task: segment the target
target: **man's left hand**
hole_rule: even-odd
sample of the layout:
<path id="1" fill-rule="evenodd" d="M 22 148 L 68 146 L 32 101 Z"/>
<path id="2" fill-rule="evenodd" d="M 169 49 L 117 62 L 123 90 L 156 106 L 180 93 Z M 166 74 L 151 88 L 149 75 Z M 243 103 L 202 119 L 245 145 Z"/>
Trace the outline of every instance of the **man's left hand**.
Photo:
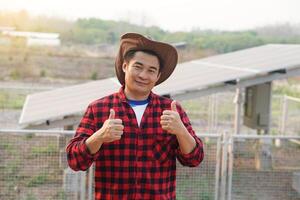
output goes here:
<path id="1" fill-rule="evenodd" d="M 176 101 L 172 101 L 171 106 L 171 110 L 163 110 L 163 116 L 162 114 L 160 123 L 161 125 L 163 130 L 165 130 L 172 134 L 177 135 L 183 133 L 184 133 L 185 127 L 181 119 L 176 107 Z"/>

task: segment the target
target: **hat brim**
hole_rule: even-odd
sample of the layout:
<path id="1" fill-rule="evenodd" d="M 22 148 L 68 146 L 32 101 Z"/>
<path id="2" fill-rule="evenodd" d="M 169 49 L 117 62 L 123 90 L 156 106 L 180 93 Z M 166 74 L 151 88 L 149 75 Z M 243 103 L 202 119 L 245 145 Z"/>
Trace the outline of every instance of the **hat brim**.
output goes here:
<path id="1" fill-rule="evenodd" d="M 160 77 L 156 83 L 156 86 L 164 81 L 171 75 L 175 68 L 177 64 L 178 59 L 178 55 L 176 49 L 172 45 L 165 43 L 152 40 L 147 38 L 142 35 L 135 33 L 126 33 L 121 37 L 120 46 L 118 53 L 116 57 L 115 65 L 115 69 L 118 80 L 123 86 L 125 83 L 125 74 L 122 69 L 122 66 L 124 62 L 124 57 L 127 52 L 131 50 L 146 50 L 155 52 L 159 57 L 163 66 L 161 66 L 161 73 Z"/>

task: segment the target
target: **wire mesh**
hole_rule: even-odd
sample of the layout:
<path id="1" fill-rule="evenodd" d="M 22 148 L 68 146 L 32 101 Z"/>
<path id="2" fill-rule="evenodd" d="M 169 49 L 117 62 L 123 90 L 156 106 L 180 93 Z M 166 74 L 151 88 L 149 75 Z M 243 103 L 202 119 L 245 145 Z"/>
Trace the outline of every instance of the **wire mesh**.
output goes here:
<path id="1" fill-rule="evenodd" d="M 300 151 L 299 144 L 295 144 L 292 139 L 261 139 L 260 137 L 249 139 L 240 139 L 236 135 L 233 147 L 233 157 L 232 194 L 232 199 L 236 200 L 241 199 L 279 200 L 293 200 L 300 199 L 300 188 L 298 188 L 293 187 L 293 179 L 295 179 L 295 173 L 300 171 Z"/>
<path id="2" fill-rule="evenodd" d="M 87 172 L 75 172 L 68 167 L 66 159 L 65 146 L 71 135 L 56 134 L 52 135 L 42 133 L 37 134 L 33 131 L 32 133 L 27 131 L 26 133 L 12 133 L 0 132 L 0 199 L 14 200 L 15 199 L 28 199 L 35 200 L 44 199 L 48 200 L 87 199 L 94 199 L 94 183 L 93 168 Z M 177 162 L 177 195 L 178 199 L 214 199 L 216 176 L 215 177 L 216 167 L 216 138 L 205 138 L 205 158 L 203 162 L 199 167 L 193 168 L 183 167 Z"/>
<path id="3" fill-rule="evenodd" d="M 286 115 L 284 119 L 285 121 L 283 130 L 285 135 L 300 135 L 300 99 L 286 97 L 285 99 L 286 101 Z"/>
<path id="4" fill-rule="evenodd" d="M 28 131 L 25 133 L 9 133 L 0 131 L 0 199 L 11 200 L 17 199 L 44 200 L 63 200 L 94 199 L 94 178 L 93 174 L 94 168 L 87 172 L 75 172 L 69 169 L 67 165 L 65 149 L 65 145 L 73 135 L 36 133 Z M 270 200 L 289 199 L 293 200 L 300 199 L 300 157 L 299 138 L 284 138 L 277 136 L 273 136 L 273 138 L 263 138 L 260 136 L 248 138 L 234 136 L 233 151 L 232 186 L 231 193 L 232 199 L 255 199 Z M 204 135 L 199 135 L 203 140 L 205 144 L 205 156 L 204 160 L 200 166 L 195 168 L 184 167 L 177 163 L 177 186 L 176 191 L 177 199 L 201 199 L 205 200 L 210 199 L 218 199 L 218 191 L 220 191 L 220 178 L 218 172 L 222 158 L 217 150 L 225 143 L 220 143 L 220 137 Z"/>
<path id="5" fill-rule="evenodd" d="M 202 163 L 198 167 L 192 168 L 182 166 L 179 162 L 177 162 L 176 193 L 176 199 L 181 200 L 189 199 L 190 200 L 206 200 L 215 199 L 216 176 L 217 156 L 217 152 L 218 138 L 213 138 L 209 137 L 201 138 L 203 139 L 205 148 L 205 157 Z"/>
<path id="6" fill-rule="evenodd" d="M 38 135 L 33 132 L 31 133 L 14 134 L 10 133 L 0 132 L 0 199 L 11 200 L 19 199 L 42 200 L 52 200 L 75 199 L 79 198 L 78 191 L 78 186 L 70 190 L 68 187 L 72 186 L 68 181 L 70 178 L 77 179 L 78 173 L 73 172 L 73 177 L 67 176 L 66 171 L 67 168 L 64 150 L 65 146 L 65 143 L 61 143 L 61 138 L 65 136 L 55 135 Z"/>

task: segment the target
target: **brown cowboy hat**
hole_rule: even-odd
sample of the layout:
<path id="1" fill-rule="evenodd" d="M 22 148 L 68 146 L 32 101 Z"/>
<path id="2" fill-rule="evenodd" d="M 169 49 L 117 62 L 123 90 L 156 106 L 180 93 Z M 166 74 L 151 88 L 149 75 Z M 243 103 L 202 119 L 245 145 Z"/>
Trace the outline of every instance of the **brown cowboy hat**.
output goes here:
<path id="1" fill-rule="evenodd" d="M 135 33 L 125 33 L 121 38 L 119 51 L 116 58 L 115 65 L 116 74 L 119 81 L 122 85 L 125 83 L 125 74 L 122 69 L 122 66 L 124 61 L 124 57 L 128 51 L 133 50 L 146 50 L 155 52 L 159 57 L 162 63 L 161 70 L 161 75 L 159 79 L 156 83 L 156 86 L 164 81 L 171 75 L 175 68 L 177 64 L 178 56 L 176 49 L 172 45 L 152 40 L 142 35 Z"/>

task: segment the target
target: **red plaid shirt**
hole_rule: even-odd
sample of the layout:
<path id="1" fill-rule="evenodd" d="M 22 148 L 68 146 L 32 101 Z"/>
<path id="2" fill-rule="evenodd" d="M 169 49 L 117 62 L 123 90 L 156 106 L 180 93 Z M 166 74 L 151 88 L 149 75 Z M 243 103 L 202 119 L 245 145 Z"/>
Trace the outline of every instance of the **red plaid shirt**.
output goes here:
<path id="1" fill-rule="evenodd" d="M 128 200 L 133 199 L 175 199 L 176 193 L 175 187 L 176 183 L 176 156 L 181 164 L 192 167 L 199 165 L 202 160 L 204 155 L 202 141 L 195 135 L 188 118 L 181 106 L 177 104 L 177 109 L 185 126 L 196 142 L 196 146 L 192 152 L 188 154 L 184 154 L 180 151 L 178 142 L 176 136 L 168 133 L 161 128 L 160 122 L 160 118 L 164 110 L 170 110 L 171 99 L 165 98 L 152 93 L 150 95 L 150 100 L 144 113 L 141 123 L 139 127 L 133 110 L 127 102 L 123 89 L 122 87 L 119 92 L 92 102 L 88 107 L 77 129 L 74 137 L 69 143 L 67 147 L 67 154 L 69 166 L 74 170 L 87 170 L 95 161 L 95 199 L 124 199 Z M 122 137 L 120 140 L 109 143 L 104 143 L 96 154 L 91 155 L 84 141 L 100 128 L 108 117 L 110 112 L 110 108 L 115 109 L 115 118 L 120 118 L 123 122 L 124 128 Z"/>

